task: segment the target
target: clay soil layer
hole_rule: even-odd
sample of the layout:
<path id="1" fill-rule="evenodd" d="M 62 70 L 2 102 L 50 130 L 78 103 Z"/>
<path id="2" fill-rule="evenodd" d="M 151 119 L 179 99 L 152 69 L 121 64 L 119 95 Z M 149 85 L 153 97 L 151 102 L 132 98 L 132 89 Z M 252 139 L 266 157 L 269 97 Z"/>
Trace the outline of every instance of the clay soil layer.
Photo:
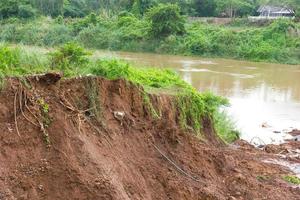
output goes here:
<path id="1" fill-rule="evenodd" d="M 124 80 L 111 81 L 93 77 L 50 81 L 43 77 L 30 77 L 22 79 L 9 78 L 0 94 L 0 199 L 60 200 L 142 200 L 182 200 L 239 199 L 300 200 L 300 191 L 282 180 L 282 176 L 291 173 L 276 165 L 261 162 L 270 155 L 242 142 L 229 146 L 224 145 L 216 136 L 210 119 L 203 118 L 202 137 L 197 137 L 190 131 L 184 131 L 179 127 L 178 112 L 173 98 L 165 95 L 151 95 L 151 101 L 155 109 L 160 111 L 160 118 L 153 117 L 148 106 L 144 102 L 143 89 Z"/>

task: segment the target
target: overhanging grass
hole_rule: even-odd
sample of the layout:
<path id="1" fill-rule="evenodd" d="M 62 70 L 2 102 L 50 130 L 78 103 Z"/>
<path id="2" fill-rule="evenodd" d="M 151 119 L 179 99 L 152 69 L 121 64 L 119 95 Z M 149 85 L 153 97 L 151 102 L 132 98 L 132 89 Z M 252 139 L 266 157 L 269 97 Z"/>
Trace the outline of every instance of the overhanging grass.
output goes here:
<path id="1" fill-rule="evenodd" d="M 180 112 L 180 120 L 181 126 L 185 128 L 190 127 L 196 132 L 199 133 L 201 129 L 201 119 L 205 116 L 213 117 L 221 105 L 227 105 L 228 101 L 224 98 L 214 95 L 211 93 L 201 93 L 180 78 L 178 74 L 173 71 L 168 69 L 150 68 L 137 68 L 132 66 L 125 62 L 118 60 L 111 60 L 103 59 L 105 60 L 100 60 L 93 66 L 90 69 L 91 74 L 105 77 L 109 79 L 115 79 L 122 78 L 141 85 L 149 92 L 155 90 L 166 91 L 176 91 L 177 100 L 176 104 Z"/>
<path id="2" fill-rule="evenodd" d="M 218 133 L 225 141 L 230 142 L 236 137 L 236 133 L 230 129 L 234 127 L 227 125 L 226 117 L 221 118 L 217 118 L 220 106 L 229 104 L 227 99 L 208 93 L 201 93 L 180 78 L 177 73 L 169 69 L 149 68 L 137 68 L 123 61 L 115 59 L 104 59 L 96 61 L 89 59 L 82 65 L 73 63 L 62 68 L 59 63 L 55 64 L 48 53 L 28 52 L 24 49 L 16 47 L 9 47 L 1 45 L 0 50 L 0 74 L 2 74 L 2 78 L 9 76 L 21 76 L 47 72 L 52 71 L 60 71 L 67 77 L 72 77 L 88 75 L 92 75 L 101 76 L 111 80 L 122 78 L 143 86 L 145 88 L 144 99 L 154 117 L 160 117 L 160 111 L 153 107 L 149 98 L 148 93 L 157 92 L 163 92 L 171 94 L 176 97 L 176 103 L 179 113 L 180 125 L 184 128 L 193 129 L 196 134 L 200 134 L 203 117 L 208 117 L 216 122 L 216 129 Z"/>

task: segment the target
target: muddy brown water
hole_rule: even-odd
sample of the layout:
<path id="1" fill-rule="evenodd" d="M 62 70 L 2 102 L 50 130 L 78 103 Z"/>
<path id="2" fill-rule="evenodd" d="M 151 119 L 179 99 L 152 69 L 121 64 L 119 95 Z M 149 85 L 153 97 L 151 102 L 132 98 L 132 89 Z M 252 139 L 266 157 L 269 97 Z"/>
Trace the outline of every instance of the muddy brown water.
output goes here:
<path id="1" fill-rule="evenodd" d="M 182 78 L 200 91 L 211 91 L 217 94 L 229 98 L 231 105 L 227 110 L 234 120 L 238 128 L 242 133 L 242 138 L 255 144 L 268 143 L 280 143 L 285 139 L 290 137 L 286 132 L 294 128 L 300 128 L 300 65 L 289 65 L 251 62 L 223 59 L 213 59 L 194 57 L 137 53 L 97 51 L 94 56 L 97 57 L 118 57 L 141 66 L 151 66 L 174 69 L 179 72 Z"/>

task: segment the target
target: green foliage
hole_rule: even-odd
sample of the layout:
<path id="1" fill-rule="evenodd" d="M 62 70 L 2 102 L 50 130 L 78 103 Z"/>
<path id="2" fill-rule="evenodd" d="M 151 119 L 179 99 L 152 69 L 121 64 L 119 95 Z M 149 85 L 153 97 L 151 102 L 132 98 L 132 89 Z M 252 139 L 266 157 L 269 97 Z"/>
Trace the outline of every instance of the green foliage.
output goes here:
<path id="1" fill-rule="evenodd" d="M 224 12 L 225 16 L 231 17 L 240 16 L 250 15 L 249 14 L 253 13 L 256 7 L 254 3 L 253 5 L 253 1 L 249 0 L 229 0 L 225 1 L 221 0 L 215 0 L 217 12 L 221 14 L 221 16 Z"/>
<path id="2" fill-rule="evenodd" d="M 87 56 L 90 54 L 83 48 L 75 43 L 67 43 L 54 52 L 50 53 L 51 59 L 51 65 L 53 69 L 59 69 L 67 72 L 68 69 L 76 70 L 76 68 L 83 67 L 85 67 L 88 63 L 89 62 Z"/>
<path id="3" fill-rule="evenodd" d="M 216 1 L 212 0 L 195 0 L 193 6 L 195 7 L 196 11 L 196 15 L 199 16 L 203 17 L 208 16 L 215 16 L 216 14 L 217 4 L 216 6 Z"/>
<path id="4" fill-rule="evenodd" d="M 142 40 L 146 37 L 149 32 L 150 27 L 148 22 L 143 20 L 140 20 L 135 17 L 125 16 L 127 17 L 120 17 L 117 22 L 118 29 L 119 29 L 117 33 L 118 38 L 123 41 L 126 40 L 126 41 L 131 40 Z"/>
<path id="5" fill-rule="evenodd" d="M 18 17 L 23 18 L 31 18 L 36 16 L 37 15 L 37 11 L 29 4 L 25 4 L 27 5 L 20 5 L 18 9 Z"/>
<path id="6" fill-rule="evenodd" d="M 85 1 L 75 0 L 65 0 L 63 6 L 63 13 L 65 17 L 74 17 L 72 18 L 79 17 L 84 17 L 87 13 L 86 6 L 87 6 Z"/>
<path id="7" fill-rule="evenodd" d="M 12 49 L 6 46 L 0 46 L 0 69 L 1 71 L 6 73 L 14 68 L 18 67 L 20 63 L 19 62 L 19 52 Z"/>
<path id="8" fill-rule="evenodd" d="M 283 179 L 288 182 L 295 185 L 300 185 L 300 178 L 296 177 L 297 176 L 288 175 L 286 176 L 284 176 Z"/>
<path id="9" fill-rule="evenodd" d="M 0 3 L 0 18 L 7 18 L 13 16 L 15 17 L 26 18 L 39 15 L 56 17 L 60 15 L 69 18 L 81 18 L 93 13 L 102 14 L 110 17 L 124 11 L 133 13 L 136 17 L 142 17 L 151 8 L 161 4 L 171 3 L 179 5 L 181 14 L 192 16 L 215 17 L 213 16 L 229 17 L 244 16 L 256 14 L 256 11 L 259 6 L 267 3 L 271 5 L 288 6 L 294 9 L 296 16 L 300 15 L 300 0 L 270 0 L 266 1 L 258 0 L 225 0 L 227 1 L 219 0 L 50 0 L 2 0 Z"/>
<path id="10" fill-rule="evenodd" d="M 180 123 L 183 128 L 192 128 L 195 132 L 200 133 L 202 120 L 203 116 L 209 116 L 213 117 L 214 113 L 218 113 L 218 108 L 222 105 L 227 105 L 228 103 L 226 99 L 216 96 L 210 93 L 199 93 L 191 86 L 182 80 L 174 71 L 166 69 L 146 68 L 135 68 L 127 63 L 116 60 L 99 60 L 95 65 L 90 68 L 90 73 L 98 76 L 102 76 L 111 79 L 117 79 L 122 78 L 131 81 L 136 84 L 143 85 L 146 90 L 150 92 L 157 90 L 162 91 L 175 91 L 177 105 L 179 112 Z M 146 105 L 150 105 L 149 108 L 155 118 L 160 116 L 150 103 L 149 97 L 147 95 L 144 97 Z M 229 126 L 227 127 L 229 131 Z"/>
<path id="11" fill-rule="evenodd" d="M 223 112 L 214 112 L 214 118 L 215 128 L 217 133 L 221 138 L 224 141 L 228 143 L 234 142 L 236 140 L 240 138 L 240 133 L 236 130 L 235 129 L 236 125 L 235 124 L 227 114 L 224 110 Z"/>
<path id="12" fill-rule="evenodd" d="M 102 76 L 108 78 L 108 79 L 112 79 L 127 78 L 129 74 L 129 65 L 126 63 L 120 62 L 117 60 L 99 60 L 96 64 L 95 66 L 90 69 L 91 73 L 98 76 Z"/>
<path id="13" fill-rule="evenodd" d="M 140 19 L 129 13 L 124 13 L 114 18 L 110 18 L 98 17 L 93 14 L 81 19 L 64 19 L 63 23 L 47 18 L 41 18 L 30 21 L 22 21 L 12 18 L 2 22 L 0 32 L 0 41 L 14 43 L 20 43 L 32 45 L 47 46 L 58 46 L 75 40 L 83 46 L 91 48 L 131 51 L 137 51 L 192 55 L 235 58 L 258 61 L 265 61 L 295 64 L 300 63 L 299 53 L 300 49 L 300 41 L 298 35 L 300 28 L 298 24 L 289 20 L 277 20 L 270 24 L 264 27 L 252 27 L 244 23 L 240 26 L 222 26 L 199 23 L 186 23 L 186 34 L 179 36 L 177 32 L 169 35 L 160 35 L 163 37 L 154 37 L 153 32 L 152 22 L 147 18 Z"/>
<path id="14" fill-rule="evenodd" d="M 62 15 L 59 15 L 55 20 L 55 22 L 59 24 L 63 24 L 64 23 L 64 19 Z"/>
<path id="15" fill-rule="evenodd" d="M 13 17 L 26 18 L 30 18 L 36 16 L 36 11 L 31 5 L 28 0 L 6 0 L 0 2 L 0 20 L 1 18 L 3 19 Z"/>
<path id="16" fill-rule="evenodd" d="M 157 6 L 149 9 L 146 15 L 151 24 L 151 31 L 154 37 L 166 37 L 172 34 L 181 34 L 185 33 L 185 29 L 184 25 L 185 21 L 184 17 L 180 15 L 180 9 L 178 5 L 174 4 L 160 4 Z"/>
<path id="17" fill-rule="evenodd" d="M 139 68 L 132 66 L 125 62 L 113 59 L 112 60 L 104 59 L 96 61 L 88 60 L 86 51 L 81 47 L 75 44 L 70 43 L 62 47 L 50 54 L 50 60 L 47 53 L 36 54 L 36 52 L 42 52 L 38 49 L 28 49 L 14 48 L 5 46 L 0 48 L 0 55 L 1 63 L 5 63 L 0 71 L 3 77 L 8 76 L 24 75 L 47 72 L 51 69 L 55 71 L 61 71 L 66 77 L 90 74 L 104 77 L 110 79 L 117 79 L 122 78 L 144 87 L 146 92 L 143 95 L 145 104 L 155 118 L 160 118 L 160 111 L 154 108 L 149 97 L 148 93 L 162 92 L 174 95 L 175 104 L 178 108 L 179 117 L 182 128 L 193 129 L 195 133 L 200 134 L 201 131 L 202 121 L 205 117 L 213 118 L 218 112 L 220 106 L 228 104 L 227 100 L 209 93 L 200 93 L 195 89 L 180 78 L 178 74 L 171 70 L 155 68 Z M 101 109 L 99 101 L 99 90 L 96 86 L 94 80 L 89 80 L 86 85 L 92 111 L 99 121 L 101 117 Z M 49 108 L 43 100 L 39 100 L 40 109 L 45 119 L 44 123 L 46 128 L 51 122 L 49 115 Z M 49 139 L 46 130 L 44 133 L 45 137 Z"/>
<path id="18" fill-rule="evenodd" d="M 17 47 L 9 47 L 4 45 L 0 45 L 0 73 L 4 76 L 17 76 L 32 73 L 30 74 L 39 73 L 46 70 L 48 66 L 47 59 L 46 60 L 46 61 L 37 54 L 33 52 L 28 52 L 24 51 L 24 49 Z"/>
<path id="19" fill-rule="evenodd" d="M 60 24 L 56 24 L 52 26 L 50 30 L 49 28 L 45 34 L 44 32 L 42 43 L 43 41 L 43 45 L 48 46 L 56 46 L 67 43 L 71 41 L 72 41 L 71 31 L 70 28 Z"/>

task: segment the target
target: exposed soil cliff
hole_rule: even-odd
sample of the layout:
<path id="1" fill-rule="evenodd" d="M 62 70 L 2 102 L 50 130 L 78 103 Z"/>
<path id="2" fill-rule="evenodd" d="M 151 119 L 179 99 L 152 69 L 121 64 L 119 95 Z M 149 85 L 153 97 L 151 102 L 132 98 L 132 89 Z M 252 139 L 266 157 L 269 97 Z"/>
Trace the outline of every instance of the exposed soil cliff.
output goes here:
<path id="1" fill-rule="evenodd" d="M 157 119 L 152 116 L 149 107 L 145 104 L 142 89 L 123 80 L 111 81 L 99 78 L 81 78 L 58 81 L 53 77 L 33 77 L 25 79 L 8 79 L 0 96 L 0 199 L 49 199 L 53 200 L 62 199 L 107 199 L 124 200 L 153 199 L 157 200 L 176 199 L 277 199 L 299 199 L 300 193 L 299 189 L 291 187 L 281 179 L 281 175 L 289 173 L 275 165 L 260 162 L 268 155 L 245 145 L 227 147 L 216 136 L 209 119 L 203 119 L 202 137 L 198 138 L 193 134 L 180 128 L 178 120 L 178 110 L 175 106 L 171 97 L 164 95 L 151 95 L 151 101 L 154 108 L 161 111 L 161 117 Z"/>

